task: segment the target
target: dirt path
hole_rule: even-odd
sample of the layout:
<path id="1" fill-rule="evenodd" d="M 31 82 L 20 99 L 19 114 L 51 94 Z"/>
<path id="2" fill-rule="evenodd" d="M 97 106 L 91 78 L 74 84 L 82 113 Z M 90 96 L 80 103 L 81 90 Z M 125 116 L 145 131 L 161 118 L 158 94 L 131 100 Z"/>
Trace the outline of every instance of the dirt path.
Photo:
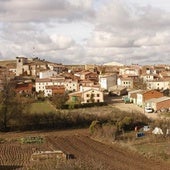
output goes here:
<path id="1" fill-rule="evenodd" d="M 157 119 L 159 118 L 160 120 L 160 117 L 158 113 L 146 113 L 144 110 L 144 108 L 142 108 L 134 104 L 128 103 L 130 104 L 126 104 L 121 100 L 123 99 L 118 98 L 114 98 L 110 101 L 112 101 L 110 104 L 111 106 L 119 109 L 123 111 L 134 112 L 138 112 L 145 115 L 150 119 Z"/>

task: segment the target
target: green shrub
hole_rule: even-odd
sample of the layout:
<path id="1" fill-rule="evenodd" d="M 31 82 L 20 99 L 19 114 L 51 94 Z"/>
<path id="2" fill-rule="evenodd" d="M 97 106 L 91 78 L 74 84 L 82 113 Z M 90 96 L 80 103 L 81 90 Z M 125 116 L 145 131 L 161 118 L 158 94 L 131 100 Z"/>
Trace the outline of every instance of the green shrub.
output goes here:
<path id="1" fill-rule="evenodd" d="M 94 134 L 96 127 L 99 126 L 97 127 L 101 126 L 99 121 L 95 120 L 94 122 L 93 120 L 89 128 L 91 134 Z"/>

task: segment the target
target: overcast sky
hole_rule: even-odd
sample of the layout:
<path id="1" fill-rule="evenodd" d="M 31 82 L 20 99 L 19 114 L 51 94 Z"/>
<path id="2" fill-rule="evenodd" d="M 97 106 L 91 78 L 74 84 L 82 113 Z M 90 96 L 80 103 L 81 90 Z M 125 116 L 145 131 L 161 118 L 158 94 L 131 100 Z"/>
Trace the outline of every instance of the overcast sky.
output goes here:
<path id="1" fill-rule="evenodd" d="M 15 59 L 16 56 L 36 57 L 57 63 L 70 64 L 101 64 L 114 61 L 125 64 L 129 64 L 133 63 L 138 64 L 154 64 L 165 63 L 170 64 L 170 0 L 0 0 L 0 59 Z"/>

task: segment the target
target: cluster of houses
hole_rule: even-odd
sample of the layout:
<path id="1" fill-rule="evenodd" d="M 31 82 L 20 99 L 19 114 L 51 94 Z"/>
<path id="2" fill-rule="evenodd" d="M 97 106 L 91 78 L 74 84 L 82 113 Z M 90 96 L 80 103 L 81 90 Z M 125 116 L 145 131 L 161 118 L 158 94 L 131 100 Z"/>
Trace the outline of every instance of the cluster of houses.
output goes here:
<path id="1" fill-rule="evenodd" d="M 128 93 L 128 97 L 133 103 L 143 107 L 144 106 L 150 106 L 156 110 L 170 107 L 170 98 L 164 96 L 163 92 L 167 91 L 169 95 L 170 83 L 170 65 L 156 65 L 150 66 L 130 65 L 131 66 L 114 65 L 64 65 L 60 63 L 54 63 L 43 60 L 36 58 L 16 57 L 16 62 L 12 64 L 8 64 L 6 68 L 10 74 L 16 81 L 16 85 L 15 90 L 19 93 L 31 94 L 34 92 L 38 93 L 42 93 L 46 97 L 51 96 L 55 94 L 63 94 L 67 92 L 69 95 L 69 100 L 73 102 L 80 103 L 100 102 L 104 102 L 104 94 L 107 93 L 117 95 L 124 95 Z M 0 86 L 2 81 L 1 79 L 3 71 L 5 70 L 3 66 L 0 69 Z"/>

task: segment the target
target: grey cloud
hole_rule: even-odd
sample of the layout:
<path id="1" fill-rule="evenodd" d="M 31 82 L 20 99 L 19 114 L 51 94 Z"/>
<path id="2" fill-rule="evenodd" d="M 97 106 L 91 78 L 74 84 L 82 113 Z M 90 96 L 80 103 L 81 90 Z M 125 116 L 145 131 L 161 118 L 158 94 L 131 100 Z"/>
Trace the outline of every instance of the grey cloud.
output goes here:
<path id="1" fill-rule="evenodd" d="M 110 59 L 111 61 L 116 59 L 127 58 L 127 62 L 135 61 L 140 63 L 151 62 L 158 62 L 159 56 L 170 56 L 167 54 L 168 48 L 166 47 L 170 45 L 170 30 L 169 32 L 170 24 L 170 20 L 169 13 L 149 6 L 144 7 L 134 6 L 129 6 L 128 4 L 124 4 L 119 1 L 112 1 L 105 4 L 96 14 L 95 30 L 91 37 L 87 42 L 87 45 L 91 47 L 99 47 L 101 48 L 97 54 L 102 54 L 103 58 L 106 60 Z M 170 60 L 165 61 L 170 63 Z M 110 55 L 112 55 L 112 60 L 111 59 Z"/>
<path id="2" fill-rule="evenodd" d="M 35 47 L 35 55 L 38 57 L 69 64 L 74 63 L 99 63 L 97 64 L 113 61 L 121 62 L 125 64 L 136 63 L 142 64 L 147 63 L 170 62 L 169 58 L 170 52 L 169 46 L 170 44 L 170 20 L 169 13 L 149 6 L 142 7 L 133 5 L 129 5 L 126 3 L 120 3 L 124 1 L 111 0 L 106 2 L 103 0 L 100 8 L 93 9 L 93 0 L 30 0 L 26 1 L 18 0 L 8 0 L 6 1 L 0 0 L 0 44 L 2 56 L 11 57 L 21 54 L 29 56 L 33 56 L 33 47 Z M 76 42 L 66 34 L 58 34 L 57 31 L 52 34 L 48 31 L 48 28 L 56 26 L 51 23 L 57 23 L 62 24 L 63 22 L 72 23 L 76 22 L 82 24 L 84 21 L 89 22 L 95 26 L 91 30 L 91 35 L 85 39 L 83 43 Z M 84 33 L 86 29 L 84 26 L 84 30 L 77 29 L 77 32 Z M 75 32 L 76 28 L 74 26 L 74 36 Z"/>
<path id="3" fill-rule="evenodd" d="M 86 7 L 82 8 L 85 3 L 84 4 L 82 0 L 82 6 L 77 6 L 73 3 L 72 3 L 68 0 L 40 0 L 31 0 L 27 1 L 15 0 L 11 0 L 7 1 L 0 1 L 0 17 L 1 21 L 6 22 L 47 22 L 51 20 L 55 20 L 60 19 L 58 20 L 68 21 L 71 19 L 82 19 L 82 17 L 87 16 L 92 13 L 92 9 L 90 5 L 88 9 L 86 5 L 84 6 Z"/>
<path id="4" fill-rule="evenodd" d="M 121 47 L 119 48 L 124 47 L 130 47 L 134 44 L 133 39 L 133 38 L 125 36 L 126 35 L 120 35 L 122 34 L 116 35 L 115 33 L 103 32 L 95 32 L 95 34 L 88 40 L 87 45 L 94 47 Z"/>

